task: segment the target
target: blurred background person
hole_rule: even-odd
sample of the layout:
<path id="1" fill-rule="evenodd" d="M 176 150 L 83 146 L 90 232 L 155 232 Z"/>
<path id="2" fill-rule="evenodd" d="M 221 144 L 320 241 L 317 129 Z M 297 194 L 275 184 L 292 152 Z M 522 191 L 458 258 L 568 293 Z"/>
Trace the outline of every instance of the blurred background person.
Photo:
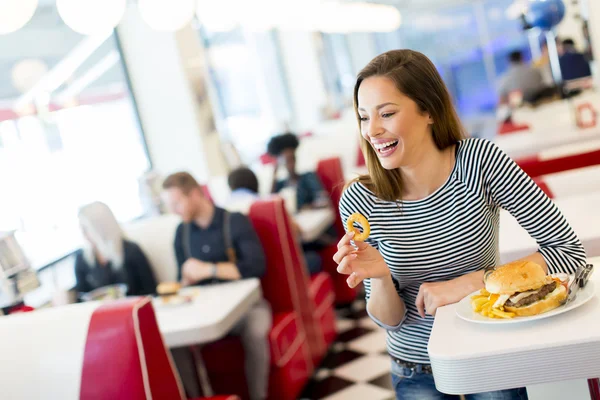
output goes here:
<path id="1" fill-rule="evenodd" d="M 259 199 L 259 183 L 257 178 L 253 171 L 246 167 L 241 167 L 232 171 L 228 177 L 228 184 L 231 190 L 231 194 L 226 208 L 230 211 L 235 211 L 247 213 L 253 202 Z M 322 259 L 318 252 L 311 250 L 305 250 L 304 254 L 309 274 L 312 275 L 321 271 L 322 263 Z M 300 235 L 301 229 L 292 217 L 290 221 L 295 234 L 299 241 L 301 241 Z"/>
<path id="2" fill-rule="evenodd" d="M 239 167 L 229 173 L 227 180 L 231 192 L 225 208 L 231 211 L 236 211 L 246 214 L 249 210 L 249 208 L 253 202 L 259 199 L 259 183 L 257 178 L 253 171 L 246 167 Z"/>
<path id="3" fill-rule="evenodd" d="M 568 38 L 561 41 L 561 51 L 559 57 L 559 63 L 563 81 L 567 81 L 591 76 L 591 68 L 585 56 L 576 49 L 573 39 Z"/>
<path id="4" fill-rule="evenodd" d="M 296 162 L 296 151 L 299 145 L 299 141 L 295 134 L 288 133 L 272 137 L 268 144 L 267 150 L 270 155 L 278 159 L 273 179 L 272 193 L 277 193 L 286 188 L 294 188 L 296 192 L 296 209 L 299 211 L 306 208 L 322 208 L 330 206 L 329 197 L 317 175 L 313 172 L 298 173 Z M 287 178 L 278 180 L 278 168 L 283 165 L 287 172 Z"/>
<path id="5" fill-rule="evenodd" d="M 510 66 L 506 73 L 501 80 L 500 89 L 500 103 L 508 103 L 510 94 L 517 91 L 522 92 L 523 101 L 530 103 L 534 103 L 541 99 L 555 95 L 555 90 L 544 83 L 544 79 L 540 70 L 529 65 L 524 62 L 522 53 L 519 51 L 512 51 L 509 55 Z"/>
<path id="6" fill-rule="evenodd" d="M 156 281 L 147 258 L 139 246 L 135 243 L 126 239 L 114 215 L 108 206 L 100 202 L 95 202 L 82 207 L 78 215 L 83 236 L 85 240 L 83 248 L 76 254 L 75 268 L 76 282 L 76 291 L 81 294 L 106 286 L 122 283 L 127 285 L 127 294 L 135 296 L 153 294 L 156 287 Z"/>

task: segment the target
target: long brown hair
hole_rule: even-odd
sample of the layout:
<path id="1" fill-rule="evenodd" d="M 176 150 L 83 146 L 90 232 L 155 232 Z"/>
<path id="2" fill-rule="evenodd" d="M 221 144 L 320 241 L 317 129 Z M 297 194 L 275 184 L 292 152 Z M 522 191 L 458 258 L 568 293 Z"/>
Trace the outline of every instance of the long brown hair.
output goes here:
<path id="1" fill-rule="evenodd" d="M 405 49 L 388 51 L 374 58 L 358 75 L 354 90 L 354 107 L 360 132 L 360 117 L 358 111 L 358 93 L 361 83 L 369 77 L 378 76 L 386 77 L 392 80 L 399 91 L 416 103 L 420 111 L 429 113 L 433 120 L 432 129 L 433 140 L 437 148 L 441 150 L 453 145 L 465 137 L 465 133 L 452 103 L 451 97 L 441 77 L 433 64 L 424 54 L 410 50 Z M 402 193 L 401 173 L 399 169 L 387 170 L 382 167 L 376 153 L 368 141 L 360 133 L 360 143 L 370 175 L 362 175 L 354 180 L 363 184 L 378 197 L 387 201 L 396 201 L 401 199 Z"/>

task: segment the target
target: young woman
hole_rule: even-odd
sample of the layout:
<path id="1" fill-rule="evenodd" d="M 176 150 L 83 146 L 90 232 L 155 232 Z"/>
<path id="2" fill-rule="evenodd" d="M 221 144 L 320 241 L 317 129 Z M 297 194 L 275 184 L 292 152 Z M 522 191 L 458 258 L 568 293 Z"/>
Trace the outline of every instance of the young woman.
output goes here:
<path id="1" fill-rule="evenodd" d="M 427 345 L 437 308 L 457 302 L 483 285 L 484 268 L 499 265 L 498 235 L 500 209 L 508 210 L 539 244 L 538 251 L 523 258 L 535 262 L 551 272 L 574 272 L 576 267 L 585 263 L 585 253 L 581 243 L 556 206 L 512 160 L 491 142 L 478 139 L 466 139 L 449 94 L 433 63 L 423 54 L 409 50 L 394 50 L 376 57 L 359 73 L 354 92 L 354 102 L 369 173 L 350 184 L 344 193 L 339 207 L 344 223 L 352 213 L 359 212 L 370 221 L 371 234 L 368 240 L 351 245 L 353 234 L 349 232 L 339 243 L 335 258 L 340 273 L 349 275 L 347 281 L 351 288 L 364 281 L 368 311 L 372 319 L 388 331 L 388 351 L 392 359 L 392 376 L 398 400 L 458 398 L 436 391 L 427 351 Z M 527 399 L 525 388 L 469 395 L 466 399 Z"/>
<path id="2" fill-rule="evenodd" d="M 85 241 L 83 249 L 77 253 L 75 265 L 76 289 L 78 293 L 85 293 L 104 286 L 120 283 L 125 283 L 128 287 L 128 295 L 145 295 L 154 293 L 156 288 L 156 281 L 146 257 L 138 245 L 125 239 L 118 223 L 109 207 L 102 203 L 94 202 L 81 208 L 79 214 L 80 224 Z"/>

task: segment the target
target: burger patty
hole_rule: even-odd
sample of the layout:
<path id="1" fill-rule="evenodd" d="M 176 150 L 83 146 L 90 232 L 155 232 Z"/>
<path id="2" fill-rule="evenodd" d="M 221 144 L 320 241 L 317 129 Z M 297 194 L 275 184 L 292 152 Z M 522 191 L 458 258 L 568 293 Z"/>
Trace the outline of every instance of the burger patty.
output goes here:
<path id="1" fill-rule="evenodd" d="M 505 304 L 505 306 L 512 307 L 523 307 L 533 303 L 544 298 L 550 293 L 555 290 L 556 286 L 557 286 L 557 282 L 553 281 L 553 282 L 543 286 L 539 291 L 518 301 L 517 303 L 512 303 L 509 299 Z"/>

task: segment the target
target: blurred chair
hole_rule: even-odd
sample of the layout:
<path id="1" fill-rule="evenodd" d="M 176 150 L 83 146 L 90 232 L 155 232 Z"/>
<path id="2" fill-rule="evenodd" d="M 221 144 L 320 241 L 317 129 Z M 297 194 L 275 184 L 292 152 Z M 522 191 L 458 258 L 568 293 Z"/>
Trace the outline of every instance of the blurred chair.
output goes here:
<path id="1" fill-rule="evenodd" d="M 121 400 L 185 399 L 180 379 L 162 339 L 151 303 L 150 298 L 129 298 L 124 300 L 107 303 L 93 302 L 66 306 L 0 318 L 0 338 L 18 338 L 18 340 L 0 340 L 0 351 L 5 360 L 10 359 L 15 361 L 0 363 L 0 384 L 3 398 L 14 400 L 38 398 L 96 400 Z M 213 400 L 240 400 L 235 396 L 214 397 Z"/>
<path id="2" fill-rule="evenodd" d="M 269 154 L 267 153 L 265 153 L 260 156 L 260 161 L 262 165 L 266 165 L 273 164 L 277 163 L 277 159 Z"/>
<path id="3" fill-rule="evenodd" d="M 265 250 L 267 258 L 267 272 L 262 281 L 263 292 L 266 299 L 271 303 L 274 313 L 291 308 L 298 313 L 305 331 L 311 354 L 312 365 L 317 365 L 325 355 L 328 345 L 332 343 L 336 334 L 335 327 L 334 298 L 333 285 L 328 274 L 322 272 L 309 277 L 307 271 L 303 252 L 292 231 L 291 227 L 290 218 L 285 209 L 282 198 L 276 198 L 269 200 L 258 201 L 251 207 L 249 216 L 257 232 Z"/>
<path id="4" fill-rule="evenodd" d="M 296 375 L 301 377 L 305 374 L 307 380 L 309 375 L 309 351 L 304 332 L 300 327 L 299 316 L 294 313 L 290 307 L 288 312 L 282 311 L 274 314 L 273 326 L 269 339 L 271 343 L 273 358 L 278 364 L 272 367 L 271 378 L 271 386 L 282 381 L 281 385 L 291 384 L 299 379 Z M 164 215 L 134 222 L 124 226 L 124 231 L 127 236 L 138 243 L 147 256 L 157 279 L 159 282 L 176 281 L 177 273 L 177 265 L 173 247 L 173 243 L 176 229 L 181 220 L 177 217 L 172 215 Z M 245 399 L 249 398 L 244 368 L 244 352 L 240 340 L 235 337 L 227 337 L 216 342 L 202 346 L 201 350 L 210 382 L 215 393 L 235 393 Z"/>
<path id="5" fill-rule="evenodd" d="M 288 217 L 281 199 L 269 201 L 258 201 L 250 207 L 249 217 L 257 232 L 267 256 L 267 271 L 261 282 L 264 296 L 271 304 L 273 315 L 273 326 L 269 336 L 271 351 L 271 369 L 269 383 L 269 399 L 278 400 L 291 400 L 297 398 L 311 375 L 315 361 L 319 362 L 326 349 L 325 336 L 324 331 L 328 331 L 327 337 L 331 338 L 331 329 L 335 333 L 335 317 L 333 313 L 333 296 L 326 297 L 328 277 L 317 280 L 312 292 L 322 300 L 323 308 L 315 307 L 309 295 L 309 283 L 303 259 L 299 254 L 300 250 L 291 233 Z M 232 389 L 232 380 L 239 383 L 244 374 L 243 350 L 239 340 L 233 336 L 202 348 L 202 354 L 213 389 L 217 391 L 229 390 L 246 398 L 247 389 L 237 384 Z M 318 312 L 321 312 L 321 318 L 329 322 L 324 330 L 316 320 Z M 325 306 L 329 300 L 329 309 Z"/>
<path id="6" fill-rule="evenodd" d="M 174 247 L 174 240 L 177 227 L 181 221 L 179 217 L 171 214 L 167 214 L 140 220 L 123 225 L 123 230 L 126 237 L 137 243 L 148 258 L 157 282 L 173 282 L 177 280 L 177 275 L 178 271 Z"/>
<path id="7" fill-rule="evenodd" d="M 345 231 L 341 218 L 338 211 L 339 202 L 341 198 L 345 182 L 341 161 L 339 157 L 334 157 L 319 161 L 316 172 L 322 183 L 325 189 L 329 194 L 331 202 L 334 208 L 336 215 L 335 225 L 340 237 L 344 235 Z M 337 272 L 337 265 L 333 260 L 333 256 L 337 251 L 337 246 L 333 245 L 321 251 L 321 256 L 323 260 L 323 268 L 332 278 L 335 290 L 336 302 L 337 306 L 343 306 L 351 304 L 356 298 L 358 292 L 358 288 L 350 288 L 346 282 L 346 276 L 342 275 Z"/>
<path id="8" fill-rule="evenodd" d="M 210 201 L 214 203 L 214 200 L 212 196 L 208 185 L 201 185 L 202 190 L 204 194 Z"/>
<path id="9" fill-rule="evenodd" d="M 321 160 L 317 163 L 316 173 L 328 194 L 336 215 L 335 225 L 338 232 L 338 235 L 343 236 L 345 232 L 339 213 L 338 209 L 343 190 L 344 189 L 345 179 L 340 157 L 333 157 Z"/>
<path id="10" fill-rule="evenodd" d="M 365 158 L 359 143 L 359 144 L 357 147 L 357 154 L 355 167 L 364 167 L 366 164 Z"/>
<path id="11" fill-rule="evenodd" d="M 507 121 L 500 124 L 499 124 L 497 133 L 500 135 L 508 134 L 513 133 L 530 130 L 531 129 L 529 125 L 525 124 L 516 124 L 510 121 Z"/>

